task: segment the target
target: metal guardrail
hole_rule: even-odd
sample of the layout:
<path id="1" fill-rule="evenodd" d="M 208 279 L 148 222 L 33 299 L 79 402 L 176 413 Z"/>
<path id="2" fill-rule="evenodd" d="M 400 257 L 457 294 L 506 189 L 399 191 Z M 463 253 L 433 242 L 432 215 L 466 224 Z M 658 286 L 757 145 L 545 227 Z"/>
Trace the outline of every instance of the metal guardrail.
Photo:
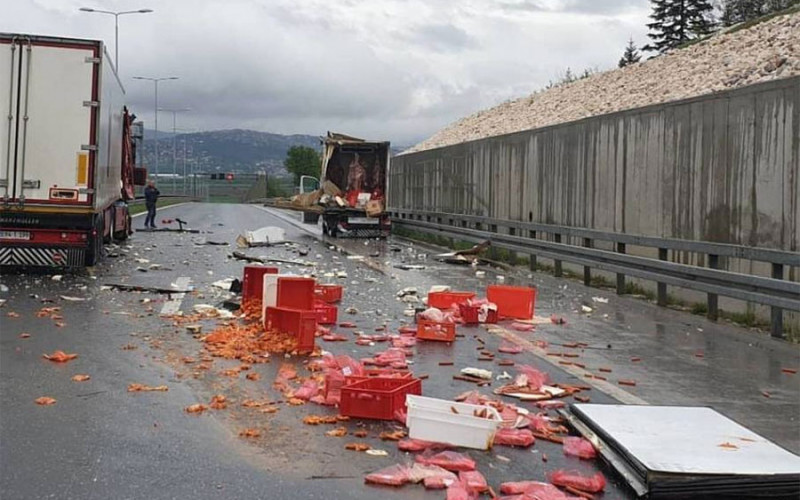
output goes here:
<path id="1" fill-rule="evenodd" d="M 713 320 L 718 319 L 718 295 L 771 306 L 771 334 L 775 337 L 783 337 L 783 309 L 800 311 L 800 284 L 783 279 L 784 266 L 800 266 L 800 254 L 769 249 L 717 243 L 640 236 L 587 229 L 437 212 L 390 209 L 393 224 L 405 226 L 462 240 L 477 242 L 490 239 L 493 246 L 530 255 L 531 269 L 535 269 L 537 256 L 554 260 L 555 276 L 562 276 L 562 260 L 584 266 L 584 285 L 591 285 L 591 268 L 617 273 L 617 294 L 624 294 L 626 275 L 657 282 L 657 303 L 662 306 L 667 304 L 667 284 L 707 293 L 708 317 Z M 772 278 L 719 270 L 719 256 L 769 262 L 772 267 Z M 667 261 L 668 250 L 684 251 L 707 255 L 709 268 Z M 626 244 L 658 249 L 659 259 L 625 254 Z M 611 251 L 592 248 L 595 241 L 614 242 L 616 251 Z M 581 246 L 561 242 L 564 236 L 581 238 Z M 554 242 L 537 239 L 541 234 L 552 234 Z M 508 234 L 498 232 L 498 228 L 504 228 Z"/>
<path id="2" fill-rule="evenodd" d="M 159 196 L 159 202 L 171 201 L 175 200 L 190 201 L 198 201 L 198 198 L 192 196 L 176 195 L 167 195 L 163 196 Z M 145 203 L 145 198 L 141 197 L 127 202 L 129 206 L 133 206 L 140 205 Z"/>

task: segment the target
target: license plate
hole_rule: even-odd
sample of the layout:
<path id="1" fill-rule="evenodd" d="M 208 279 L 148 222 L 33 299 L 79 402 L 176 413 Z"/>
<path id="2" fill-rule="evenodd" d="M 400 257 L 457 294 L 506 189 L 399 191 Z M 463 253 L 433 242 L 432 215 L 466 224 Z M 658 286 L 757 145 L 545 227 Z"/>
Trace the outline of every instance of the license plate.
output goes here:
<path id="1" fill-rule="evenodd" d="M 26 231 L 16 231 L 0 230 L 0 239 L 11 240 L 30 240 L 30 232 Z"/>
<path id="2" fill-rule="evenodd" d="M 367 224 L 376 225 L 380 223 L 379 219 L 375 218 L 350 217 L 352 218 L 348 218 L 348 224 Z"/>

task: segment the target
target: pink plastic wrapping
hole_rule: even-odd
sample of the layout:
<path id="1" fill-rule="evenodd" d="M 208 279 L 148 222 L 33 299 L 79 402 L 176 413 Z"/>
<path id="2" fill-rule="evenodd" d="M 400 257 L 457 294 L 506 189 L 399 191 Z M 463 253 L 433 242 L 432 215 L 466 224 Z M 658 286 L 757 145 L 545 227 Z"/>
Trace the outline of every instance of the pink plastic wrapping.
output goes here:
<path id="1" fill-rule="evenodd" d="M 530 430 L 526 429 L 518 429 L 502 428 L 497 431 L 494 438 L 494 445 L 500 445 L 526 447 L 530 446 L 535 443 L 535 438 Z"/>
<path id="2" fill-rule="evenodd" d="M 537 390 L 549 381 L 549 377 L 547 374 L 528 365 L 517 365 L 516 368 L 520 373 L 526 376 L 528 380 L 528 384 L 532 389 Z"/>
<path id="3" fill-rule="evenodd" d="M 596 451 L 591 442 L 583 438 L 577 437 L 566 437 L 563 441 L 563 450 L 564 454 L 577 457 L 583 459 L 592 459 L 596 457 Z"/>
<path id="4" fill-rule="evenodd" d="M 481 493 L 488 490 L 488 485 L 484 476 L 479 471 L 475 470 L 473 471 L 463 471 L 459 473 L 459 479 L 469 492 L 474 493 Z"/>
<path id="5" fill-rule="evenodd" d="M 517 498 L 528 500 L 528 499 L 553 500 L 565 500 L 575 498 L 567 495 L 553 485 L 548 483 L 533 481 L 521 481 L 519 482 L 512 482 L 502 483 L 500 487 L 500 492 L 505 495 L 519 495 Z"/>
<path id="6" fill-rule="evenodd" d="M 429 449 L 433 450 L 438 449 L 446 449 L 450 447 L 450 445 L 428 441 L 421 440 L 410 438 L 405 438 L 398 441 L 398 450 L 409 452 L 417 452 L 424 451 Z"/>
<path id="7" fill-rule="evenodd" d="M 402 486 L 410 481 L 409 475 L 410 469 L 407 465 L 395 464 L 367 475 L 365 478 L 365 482 L 371 484 L 376 484 L 394 486 Z"/>
<path id="8" fill-rule="evenodd" d="M 606 481 L 602 473 L 598 472 L 593 476 L 589 477 L 582 476 L 576 472 L 569 472 L 562 470 L 558 470 L 551 473 L 547 478 L 555 485 L 564 487 L 568 486 L 589 493 L 597 493 L 603 491 L 605 487 Z"/>
<path id="9" fill-rule="evenodd" d="M 475 470 L 475 461 L 468 456 L 463 454 L 451 451 L 443 451 L 436 454 L 430 450 L 426 450 L 423 454 L 416 456 L 415 462 L 427 465 L 436 465 L 448 470 L 456 472 Z"/>

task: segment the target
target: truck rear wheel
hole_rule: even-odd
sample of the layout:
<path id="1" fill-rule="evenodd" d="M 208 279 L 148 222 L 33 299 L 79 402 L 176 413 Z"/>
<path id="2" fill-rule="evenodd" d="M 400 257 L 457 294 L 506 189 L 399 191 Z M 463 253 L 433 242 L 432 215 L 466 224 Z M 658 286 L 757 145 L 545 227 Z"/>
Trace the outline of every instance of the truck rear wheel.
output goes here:
<path id="1" fill-rule="evenodd" d="M 93 230 L 93 234 L 89 236 L 88 243 L 88 247 L 86 253 L 85 262 L 86 266 L 94 266 L 102 260 L 105 251 L 104 242 L 104 234 L 105 223 L 103 215 L 99 214 L 96 219 Z"/>

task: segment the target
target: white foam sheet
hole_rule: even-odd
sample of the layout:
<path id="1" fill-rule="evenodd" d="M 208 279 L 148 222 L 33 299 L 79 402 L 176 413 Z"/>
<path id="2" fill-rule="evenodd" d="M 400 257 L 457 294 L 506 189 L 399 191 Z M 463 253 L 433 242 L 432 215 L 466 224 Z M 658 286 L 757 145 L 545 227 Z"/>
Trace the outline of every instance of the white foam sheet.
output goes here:
<path id="1" fill-rule="evenodd" d="M 655 472 L 685 474 L 755 475 L 800 474 L 800 458 L 712 409 L 705 407 L 575 404 L 576 408 L 592 422 L 592 426 L 603 431 L 648 469 Z M 733 444 L 736 448 L 720 446 L 725 443 Z"/>

